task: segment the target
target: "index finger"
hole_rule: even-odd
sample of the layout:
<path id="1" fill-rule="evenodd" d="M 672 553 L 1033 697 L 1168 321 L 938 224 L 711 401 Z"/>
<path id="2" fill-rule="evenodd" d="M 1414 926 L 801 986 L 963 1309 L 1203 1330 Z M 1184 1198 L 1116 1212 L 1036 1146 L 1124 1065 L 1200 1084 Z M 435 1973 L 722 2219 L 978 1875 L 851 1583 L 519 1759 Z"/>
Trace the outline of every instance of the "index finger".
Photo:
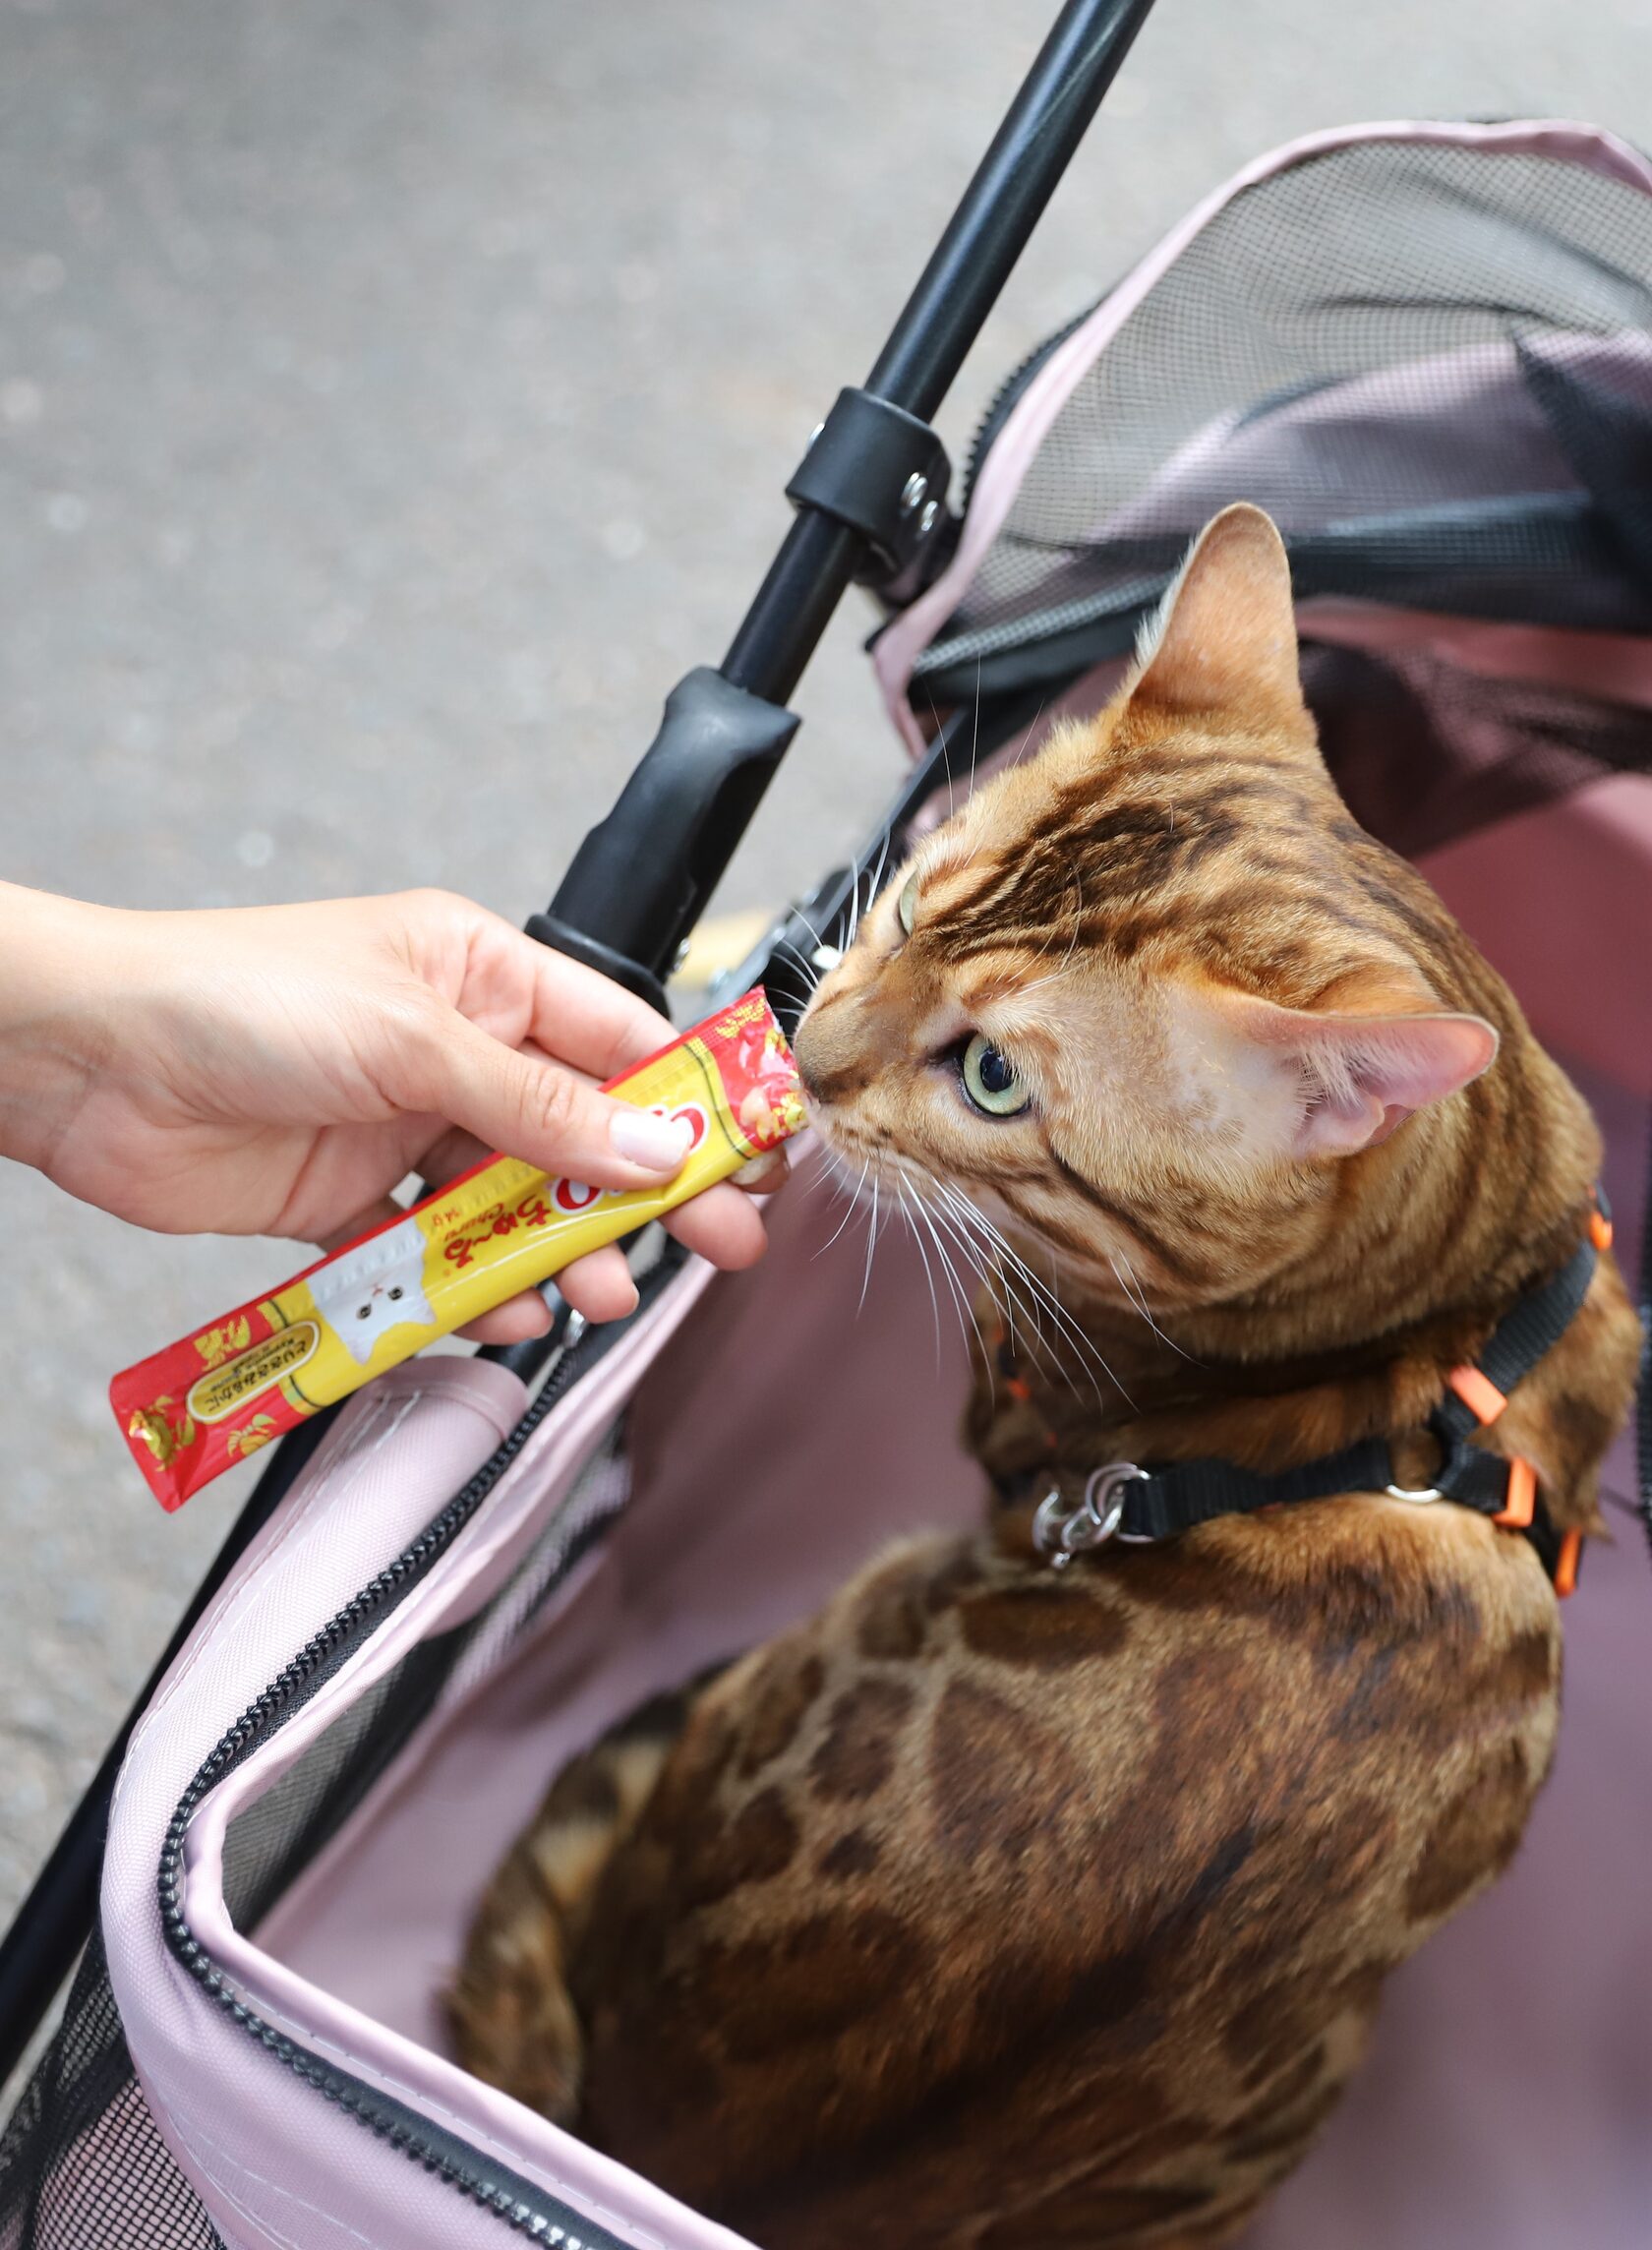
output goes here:
<path id="1" fill-rule="evenodd" d="M 487 1003 L 509 991 L 513 1029 L 498 1034 L 517 1045 L 530 1041 L 558 1060 L 605 1083 L 672 1042 L 678 1034 L 668 1019 L 613 979 L 531 937 L 498 918 L 486 917 L 468 967 L 466 994 L 459 1001 L 462 1012 L 473 1015 L 472 998 Z M 474 994 L 468 989 L 474 977 L 479 988 Z"/>

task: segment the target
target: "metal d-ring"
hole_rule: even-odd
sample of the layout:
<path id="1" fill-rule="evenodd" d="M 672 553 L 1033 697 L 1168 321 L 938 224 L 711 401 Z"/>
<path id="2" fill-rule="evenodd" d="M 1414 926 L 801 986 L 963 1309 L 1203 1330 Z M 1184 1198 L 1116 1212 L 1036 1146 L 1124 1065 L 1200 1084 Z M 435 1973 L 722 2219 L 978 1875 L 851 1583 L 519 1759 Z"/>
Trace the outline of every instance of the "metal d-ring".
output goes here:
<path id="1" fill-rule="evenodd" d="M 1033 1545 L 1058 1570 L 1067 1568 L 1077 1554 L 1093 1550 L 1105 1544 L 1119 1531 L 1125 1509 L 1124 1487 L 1133 1481 L 1146 1481 L 1146 1472 L 1132 1462 L 1111 1462 L 1092 1472 L 1078 1506 L 1068 1509 L 1060 1486 L 1052 1486 L 1035 1512 L 1032 1528 Z"/>
<path id="2" fill-rule="evenodd" d="M 1446 1496 L 1437 1488 L 1403 1488 L 1391 1483 L 1385 1487 L 1387 1496 L 1416 1505 L 1429 1504 L 1443 1500 Z"/>

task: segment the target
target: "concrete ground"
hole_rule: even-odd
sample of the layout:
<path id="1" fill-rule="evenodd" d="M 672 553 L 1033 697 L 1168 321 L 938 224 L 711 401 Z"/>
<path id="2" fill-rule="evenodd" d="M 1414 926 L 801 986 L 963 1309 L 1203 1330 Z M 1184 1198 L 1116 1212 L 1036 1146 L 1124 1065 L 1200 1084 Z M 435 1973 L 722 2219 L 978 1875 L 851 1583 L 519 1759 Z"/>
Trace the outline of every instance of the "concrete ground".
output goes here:
<path id="1" fill-rule="evenodd" d="M 787 518 L 780 490 L 824 403 L 862 373 L 1053 11 L 1052 0 L 638 0 L 596 8 L 559 0 L 0 0 L 0 876 L 130 906 L 252 903 L 436 881 L 520 918 L 545 901 L 581 830 L 603 810 L 679 671 L 718 656 Z M 241 1470 L 167 1520 L 146 1496 L 105 1406 L 109 1372 L 278 1275 L 293 1253 L 269 1244 L 147 1239 L 11 1170 L 0 1177 L 0 1913 L 18 1899 L 248 1487 Z M 1099 290 L 1195 198 L 1255 152 L 1300 130 L 1360 116 L 1547 112 L 1590 117 L 1652 139 L 1652 18 L 1638 0 L 1163 1 L 941 422 L 958 450 L 1001 371 Z M 858 654 L 861 613 L 842 620 L 798 698 L 808 723 L 726 892 L 733 906 L 777 899 L 851 841 L 892 784 L 897 758 Z"/>

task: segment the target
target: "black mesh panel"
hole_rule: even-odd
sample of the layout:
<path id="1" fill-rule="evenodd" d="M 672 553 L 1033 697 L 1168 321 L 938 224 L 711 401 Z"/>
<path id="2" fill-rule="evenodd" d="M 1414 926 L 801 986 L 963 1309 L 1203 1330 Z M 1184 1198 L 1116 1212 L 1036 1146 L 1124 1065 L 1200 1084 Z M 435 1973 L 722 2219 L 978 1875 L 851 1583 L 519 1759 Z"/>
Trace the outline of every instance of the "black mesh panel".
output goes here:
<path id="1" fill-rule="evenodd" d="M 1469 616 L 1635 632 L 1652 632 L 1652 198 L 1574 164 L 1488 149 L 1375 142 L 1316 156 L 1244 192 L 1203 231 L 1123 324 L 1061 407 L 959 610 L 917 664 L 918 682 L 939 702 L 983 688 L 1061 681 L 1124 649 L 1201 525 L 1225 502 L 1248 498 L 1268 508 L 1287 537 L 1299 598 L 1328 594 Z"/>
<path id="2" fill-rule="evenodd" d="M 83 1959 L 57 2031 L 0 2140 L 0 2242 L 6 2250 L 224 2250 L 218 2234 L 158 2135 L 133 2072 L 99 1941 L 94 1938 Z"/>
<path id="3" fill-rule="evenodd" d="M 0 2250 L 223 2250 L 216 2230 L 160 2139 L 135 2078 L 98 1939 L 83 1958 L 55 2034 L 0 2139 Z M 224 1894 L 236 1926 L 251 1930 L 354 1810 L 448 1688 L 466 1687 L 507 1657 L 544 1603 L 627 1499 L 628 1476 L 618 1427 L 502 1587 L 465 1624 L 417 1644 L 386 1677 L 347 1705 L 286 1774 L 229 1824 L 224 1847 Z"/>

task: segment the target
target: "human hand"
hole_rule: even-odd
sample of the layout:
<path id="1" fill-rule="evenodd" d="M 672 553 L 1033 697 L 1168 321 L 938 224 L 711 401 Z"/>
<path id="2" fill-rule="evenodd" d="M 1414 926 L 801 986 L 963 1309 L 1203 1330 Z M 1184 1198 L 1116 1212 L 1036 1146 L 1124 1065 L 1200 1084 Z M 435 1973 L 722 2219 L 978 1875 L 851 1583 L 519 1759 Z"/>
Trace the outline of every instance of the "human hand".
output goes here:
<path id="1" fill-rule="evenodd" d="M 463 899 L 437 891 L 258 910 L 144 914 L 102 909 L 0 884 L 0 1154 L 30 1163 L 74 1196 L 160 1232 L 268 1233 L 330 1247 L 396 1211 L 388 1192 L 413 1168 L 437 1186 L 493 1149 L 596 1186 L 655 1187 L 678 1171 L 685 1152 L 678 1128 L 594 1090 L 670 1039 L 672 1027 L 637 998 Z M 749 1197 L 724 1183 L 680 1206 L 665 1222 L 685 1245 L 727 1270 L 751 1265 L 764 1250 L 763 1223 Z M 565 1299 L 590 1320 L 621 1318 L 637 1300 L 621 1252 L 613 1246 L 581 1258 L 557 1276 Z M 543 1299 L 528 1292 L 465 1332 L 491 1341 L 522 1340 L 550 1325 Z"/>

